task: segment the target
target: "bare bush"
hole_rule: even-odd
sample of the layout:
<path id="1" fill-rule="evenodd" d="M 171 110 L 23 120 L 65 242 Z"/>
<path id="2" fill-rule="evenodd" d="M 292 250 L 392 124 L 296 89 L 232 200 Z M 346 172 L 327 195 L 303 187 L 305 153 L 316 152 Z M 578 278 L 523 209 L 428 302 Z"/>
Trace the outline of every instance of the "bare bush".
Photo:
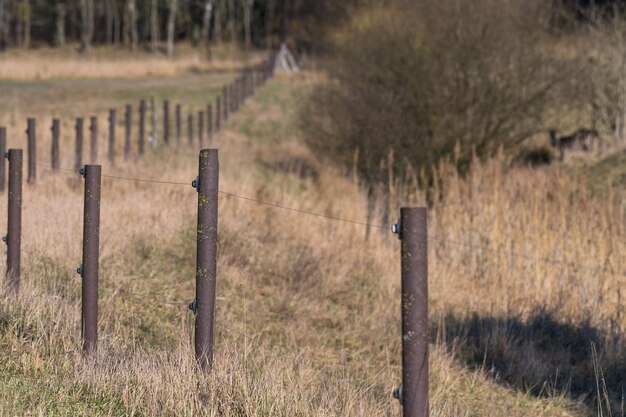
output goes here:
<path id="1" fill-rule="evenodd" d="M 626 134 L 626 15 L 615 8 L 610 15 L 591 12 L 589 18 L 592 23 L 585 27 L 585 34 L 588 41 L 580 46 L 579 56 L 581 72 L 580 82 L 586 89 L 584 99 L 591 105 L 593 114 L 593 123 L 601 130 L 610 134 L 614 141 L 622 139 Z"/>
<path id="2" fill-rule="evenodd" d="M 546 52 L 543 40 L 547 38 L 551 13 L 550 1 L 482 0 L 471 2 L 426 0 L 418 2 L 395 1 L 385 5 L 368 7 L 355 14 L 345 29 L 333 38 L 334 56 L 328 67 L 333 80 L 315 93 L 302 112 L 302 122 L 310 146 L 346 167 L 356 166 L 362 180 L 371 185 L 384 182 L 390 173 L 398 174 L 408 167 L 428 167 L 456 151 L 460 169 L 466 170 L 474 150 L 481 157 L 491 155 L 500 147 L 509 148 L 542 130 L 557 87 L 570 74 L 565 66 L 560 64 L 554 54 Z M 389 159 L 390 151 L 396 156 Z"/>

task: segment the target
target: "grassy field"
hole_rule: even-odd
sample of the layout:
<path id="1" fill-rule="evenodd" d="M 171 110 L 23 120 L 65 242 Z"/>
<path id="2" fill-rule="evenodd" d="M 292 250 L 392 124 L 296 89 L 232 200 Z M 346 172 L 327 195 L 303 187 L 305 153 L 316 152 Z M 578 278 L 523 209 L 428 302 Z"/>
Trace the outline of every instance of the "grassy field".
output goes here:
<path id="1" fill-rule="evenodd" d="M 387 232 L 375 233 L 366 240 L 364 227 L 293 213 L 222 196 L 220 203 L 216 352 L 214 373 L 205 376 L 195 370 L 192 350 L 193 316 L 186 306 L 194 296 L 196 193 L 193 187 L 104 179 L 102 198 L 99 351 L 91 357 L 82 357 L 80 335 L 80 277 L 74 272 L 81 259 L 83 185 L 76 174 L 52 174 L 41 166 L 37 185 L 24 187 L 22 288 L 18 298 L 3 294 L 0 305 L 0 415 L 401 416 L 400 406 L 390 393 L 400 382 L 399 241 Z M 588 190 L 585 170 L 574 171 L 558 165 L 540 169 L 512 168 L 504 155 L 482 165 L 475 163 L 468 178 L 460 178 L 445 164 L 438 169 L 440 200 L 430 209 L 431 373 L 431 416 L 573 416 L 624 415 L 626 305 L 623 293 L 626 282 L 626 200 L 618 183 Z M 366 219 L 365 196 L 356 182 L 318 159 L 301 142 L 296 115 L 297 107 L 321 78 L 307 71 L 295 76 L 279 74 L 237 113 L 211 145 L 220 148 L 220 187 L 223 191 L 358 221 Z M 47 163 L 50 118 L 63 118 L 62 166 L 72 167 L 73 117 L 100 114 L 102 144 L 105 137 L 105 110 L 122 104 L 151 96 L 183 102 L 185 110 L 199 111 L 216 97 L 220 85 L 233 77 L 237 63 L 201 72 L 163 61 L 164 72 L 156 73 L 150 61 L 133 63 L 134 79 L 115 72 L 66 73 L 67 61 L 39 80 L 27 75 L 11 77 L 17 71 L 0 63 L 1 123 L 8 126 L 10 147 L 25 146 L 25 117 L 38 116 L 42 162 Z M 197 175 L 197 146 L 158 147 L 143 159 L 102 166 L 104 174 L 188 183 Z M 409 184 L 396 187 L 394 206 L 424 203 L 425 196 Z M 6 218 L 6 201 L 0 200 L 0 218 Z M 605 177 L 600 164 L 593 175 Z"/>

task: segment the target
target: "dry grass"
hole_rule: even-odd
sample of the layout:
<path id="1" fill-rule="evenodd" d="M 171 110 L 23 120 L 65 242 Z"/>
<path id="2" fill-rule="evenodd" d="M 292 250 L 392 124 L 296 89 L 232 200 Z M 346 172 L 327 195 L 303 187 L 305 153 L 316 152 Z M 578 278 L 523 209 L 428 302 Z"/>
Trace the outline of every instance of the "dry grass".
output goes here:
<path id="1" fill-rule="evenodd" d="M 16 49 L 0 55 L 0 79 L 19 80 L 85 79 L 123 78 L 134 79 L 150 76 L 171 77 L 211 71 L 228 71 L 241 65 L 242 60 L 254 60 L 259 58 L 260 54 L 245 54 L 226 48 L 212 50 L 212 59 L 207 59 L 206 52 L 199 48 L 192 48 L 184 43 L 177 46 L 175 58 L 169 58 L 163 54 L 153 55 L 146 52 L 134 53 L 121 49 L 112 49 L 107 47 L 95 48 L 88 57 L 78 52 L 78 46 L 73 46 L 60 50 L 56 48 L 40 48 L 37 53 Z"/>
<path id="2" fill-rule="evenodd" d="M 365 240 L 362 227 L 279 211 L 233 198 L 220 199 L 216 368 L 210 376 L 201 376 L 194 367 L 191 345 L 193 318 L 186 305 L 194 295 L 195 192 L 190 186 L 160 185 L 104 179 L 101 240 L 100 345 L 96 356 L 83 358 L 80 353 L 80 281 L 74 271 L 80 261 L 82 193 L 80 181 L 67 174 L 41 173 L 37 186 L 25 186 L 23 225 L 23 284 L 19 298 L 0 298 L 0 415 L 31 415 L 398 416 L 401 408 L 390 395 L 400 378 L 398 241 L 384 233 Z M 503 158 L 481 166 L 475 164 L 469 179 L 461 179 L 442 166 L 440 200 L 430 211 L 430 275 L 433 325 L 431 410 L 433 416 L 582 416 L 592 413 L 592 403 L 581 401 L 558 383 L 560 375 L 527 371 L 551 367 L 546 356 L 524 356 L 524 351 L 539 355 L 548 351 L 565 358 L 574 347 L 539 338 L 544 332 L 527 328 L 541 308 L 550 313 L 556 329 L 578 329 L 585 323 L 603 339 L 624 333 L 624 302 L 620 299 L 625 278 L 618 273 L 625 263 L 625 205 L 617 193 L 594 197 L 581 188 L 582 179 L 566 177 L 561 170 L 507 169 Z M 297 77 L 278 77 L 241 109 L 213 145 L 220 147 L 220 188 L 230 192 L 356 220 L 365 219 L 365 198 L 358 186 L 315 158 L 300 145 L 294 118 L 295 102 L 304 98 L 312 80 L 304 73 Z M 196 176 L 196 150 L 184 146 L 158 150 L 139 163 L 103 167 L 106 174 L 189 182 Z M 614 274 L 510 256 L 512 250 L 536 258 L 556 258 L 614 270 Z M 618 347 L 605 342 L 600 351 L 600 363 L 625 366 Z M 119 97 L 104 93 L 85 106 L 84 112 L 104 108 Z M 168 91 L 159 80 L 150 80 L 150 85 L 136 94 L 154 91 L 158 98 Z M 210 85 L 188 100 L 197 106 L 216 92 Z M 24 96 L 22 106 L 37 114 L 46 105 Z M 400 204 L 424 201 L 422 195 L 401 191 Z M 593 364 L 582 357 L 574 371 L 587 375 Z M 315 167 L 316 176 L 302 174 L 301 166 Z M 67 96 L 68 102 L 82 98 L 78 89 Z M 15 112 L 16 128 L 27 114 Z M 0 218 L 6 218 L 6 205 L 1 202 Z M 475 360 L 480 348 L 484 348 L 484 360 Z M 65 135 L 64 144 L 69 148 L 72 135 Z M 528 344 L 514 338 L 525 334 Z"/>

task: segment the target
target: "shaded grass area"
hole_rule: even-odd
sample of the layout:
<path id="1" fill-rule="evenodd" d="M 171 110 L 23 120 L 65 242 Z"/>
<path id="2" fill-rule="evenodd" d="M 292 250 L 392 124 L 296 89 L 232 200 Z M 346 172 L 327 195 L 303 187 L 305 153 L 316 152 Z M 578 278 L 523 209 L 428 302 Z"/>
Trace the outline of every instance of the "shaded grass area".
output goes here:
<path id="1" fill-rule="evenodd" d="M 539 310 L 526 319 L 518 316 L 506 317 L 492 317 L 475 314 L 464 318 L 449 314 L 440 318 L 437 329 L 433 329 L 433 333 L 449 350 L 472 369 L 481 369 L 502 383 L 513 386 L 537 396 L 552 396 L 556 393 L 569 396 L 576 400 L 581 400 L 593 410 L 614 410 L 620 415 L 624 414 L 624 394 L 626 390 L 626 340 L 618 335 L 607 336 L 604 332 L 587 323 L 574 324 L 559 322 L 550 311 Z"/>

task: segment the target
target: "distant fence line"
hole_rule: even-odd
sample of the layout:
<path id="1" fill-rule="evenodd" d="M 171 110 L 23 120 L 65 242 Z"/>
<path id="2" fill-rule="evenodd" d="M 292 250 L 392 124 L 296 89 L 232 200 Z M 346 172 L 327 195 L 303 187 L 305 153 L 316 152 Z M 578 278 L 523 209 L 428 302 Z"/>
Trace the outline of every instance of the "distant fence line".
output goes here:
<path id="1" fill-rule="evenodd" d="M 189 143 L 193 144 L 195 138 L 203 145 L 205 138 L 209 141 L 222 127 L 222 116 L 225 121 L 229 113 L 236 112 L 243 101 L 254 94 L 255 88 L 265 84 L 273 74 L 274 53 L 257 65 L 245 67 L 239 76 L 221 88 L 222 94 L 215 99 L 215 108 L 211 102 L 199 111 L 189 109 L 187 130 Z M 165 147 L 171 143 L 170 103 L 168 99 L 163 100 L 161 140 L 158 140 L 157 116 L 158 110 L 153 100 L 140 99 L 137 108 L 136 154 L 140 157 L 144 155 L 146 141 L 155 147 L 162 143 Z M 107 120 L 108 130 L 106 155 L 110 165 L 114 166 L 121 154 L 126 161 L 131 157 L 133 130 L 133 104 L 125 104 L 123 116 L 124 134 L 121 152 L 118 150 L 117 135 L 118 116 L 116 108 L 109 108 Z M 27 139 L 27 182 L 34 185 L 37 179 L 37 169 L 38 163 L 37 152 L 40 134 L 36 119 L 31 117 L 27 119 L 26 135 Z M 83 155 L 88 143 L 84 139 L 85 123 L 83 117 L 76 117 L 75 124 L 74 168 L 78 170 L 85 163 Z M 51 128 L 51 141 L 50 164 L 55 172 L 60 168 L 60 149 L 61 123 L 58 118 L 53 118 Z M 93 164 L 99 160 L 99 124 L 96 115 L 88 118 L 89 123 L 88 160 Z M 175 140 L 180 144 L 182 133 L 182 116 L 183 108 L 180 103 L 175 104 Z M 4 154 L 10 140 L 7 136 L 6 128 L 0 126 L 0 152 Z M 5 164 L 3 160 L 0 164 L 0 193 L 5 189 Z M 151 115 L 150 125 L 148 129 L 148 110 Z M 220 105 L 229 102 L 230 108 Z"/>

